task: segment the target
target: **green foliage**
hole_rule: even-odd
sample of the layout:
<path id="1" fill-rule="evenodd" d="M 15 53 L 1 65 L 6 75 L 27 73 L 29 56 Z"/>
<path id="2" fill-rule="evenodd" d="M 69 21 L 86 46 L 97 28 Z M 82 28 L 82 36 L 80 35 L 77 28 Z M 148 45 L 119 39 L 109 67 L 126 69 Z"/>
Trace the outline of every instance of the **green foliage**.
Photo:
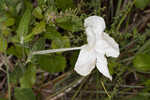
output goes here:
<path id="1" fill-rule="evenodd" d="M 64 71 L 64 69 L 66 66 L 66 61 L 65 57 L 64 57 L 60 55 L 50 55 L 52 56 L 44 55 L 39 55 L 41 56 L 37 56 L 37 60 L 40 68 L 48 72 L 52 73 Z"/>
<path id="2" fill-rule="evenodd" d="M 150 71 L 150 60 L 149 62 L 150 58 L 150 55 L 148 54 L 139 54 L 135 56 L 133 63 L 134 63 L 134 67 L 135 67 L 137 71 L 142 72 L 146 72 Z"/>
<path id="3" fill-rule="evenodd" d="M 24 74 L 20 79 L 21 88 L 32 88 L 32 87 L 34 84 L 36 80 L 36 67 L 34 65 L 30 64 L 29 66 L 28 64 L 28 67 L 25 72 Z"/>
<path id="4" fill-rule="evenodd" d="M 33 11 L 32 13 L 33 15 L 34 16 L 38 19 L 42 19 L 43 18 L 42 11 L 40 7 L 36 7 Z"/>
<path id="5" fill-rule="evenodd" d="M 77 16 L 65 16 L 63 17 L 57 18 L 56 21 L 57 25 L 64 29 L 68 31 L 75 32 L 77 32 L 81 30 L 83 26 L 82 27 L 82 22 L 81 18 L 80 18 Z"/>
<path id="6" fill-rule="evenodd" d="M 13 55 L 21 59 L 22 58 L 26 56 L 24 55 L 27 55 L 29 51 L 30 50 L 26 48 L 19 45 L 15 45 L 11 46 L 9 49 L 8 47 L 7 54 Z"/>
<path id="7" fill-rule="evenodd" d="M 10 73 L 10 82 L 13 84 L 17 84 L 18 83 L 20 78 L 23 76 L 25 68 L 24 70 L 24 67 L 22 67 L 18 65 L 18 66 L 15 67 L 13 72 Z"/>
<path id="8" fill-rule="evenodd" d="M 70 47 L 70 40 L 68 36 L 61 36 L 61 34 L 57 31 L 55 27 L 49 27 L 48 26 L 47 31 L 44 35 L 45 38 L 48 39 L 52 40 L 51 46 L 53 49 L 60 48 L 65 48 Z"/>
<path id="9" fill-rule="evenodd" d="M 74 8 L 75 6 L 73 2 L 73 0 L 56 0 L 55 3 L 57 8 L 59 8 L 63 10 L 64 11 L 68 8 Z"/>
<path id="10" fill-rule="evenodd" d="M 42 50 L 45 48 L 45 39 L 43 38 L 41 38 L 37 40 L 34 44 L 32 48 L 33 51 Z"/>
<path id="11" fill-rule="evenodd" d="M 27 8 L 24 13 L 19 23 L 19 25 L 16 32 L 17 32 L 17 35 L 20 40 L 20 42 L 24 42 L 24 37 L 27 35 L 30 21 L 31 19 L 31 9 Z"/>
<path id="12" fill-rule="evenodd" d="M 31 88 L 15 88 L 15 96 L 16 100 L 36 100 L 36 98 Z"/>
<path id="13" fill-rule="evenodd" d="M 55 40 L 58 38 L 61 38 L 61 34 L 56 30 L 56 27 L 52 26 L 49 27 L 45 30 L 47 30 L 44 35 L 44 36 L 46 39 Z"/>
<path id="14" fill-rule="evenodd" d="M 42 22 L 37 23 L 33 29 L 32 30 L 32 34 L 36 35 L 41 33 L 41 32 L 45 31 L 45 27 L 46 23 L 44 21 L 40 21 Z"/>
<path id="15" fill-rule="evenodd" d="M 32 40 L 33 36 L 36 35 L 37 35 L 43 32 L 44 30 L 45 32 L 45 28 L 46 24 L 44 21 L 40 21 L 38 24 L 37 22 L 34 28 L 33 26 L 32 32 L 28 35 L 26 36 L 24 40 L 27 42 Z"/>
<path id="16" fill-rule="evenodd" d="M 51 47 L 55 49 L 58 48 L 69 48 L 70 46 L 70 41 L 68 37 L 66 36 L 62 36 L 64 37 L 58 38 L 52 41 Z"/>
<path id="17" fill-rule="evenodd" d="M 1 52 L 5 52 L 5 51 L 7 48 L 7 40 L 2 37 L 0 37 L 0 54 Z"/>
<path id="18" fill-rule="evenodd" d="M 14 25 L 15 23 L 15 19 L 10 17 L 9 19 L 8 17 L 4 23 L 7 27 L 10 26 Z"/>
<path id="19" fill-rule="evenodd" d="M 135 6 L 138 8 L 143 9 L 147 7 L 150 3 L 150 0 L 136 0 L 135 2 Z"/>

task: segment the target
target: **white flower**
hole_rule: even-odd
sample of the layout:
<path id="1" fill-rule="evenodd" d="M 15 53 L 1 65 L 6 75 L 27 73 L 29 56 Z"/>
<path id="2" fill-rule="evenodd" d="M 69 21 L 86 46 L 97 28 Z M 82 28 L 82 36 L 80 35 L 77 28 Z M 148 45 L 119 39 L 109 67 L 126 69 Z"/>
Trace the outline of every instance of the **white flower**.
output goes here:
<path id="1" fill-rule="evenodd" d="M 95 67 L 95 65 L 102 74 L 111 80 L 112 80 L 112 77 L 109 72 L 107 65 L 107 60 L 105 56 L 105 54 L 108 58 L 109 56 L 114 57 L 118 57 L 120 53 L 119 50 L 119 45 L 115 42 L 113 38 L 112 38 L 107 34 L 104 31 L 105 27 L 105 22 L 103 18 L 98 16 L 91 16 L 87 18 L 86 18 L 84 22 L 84 26 L 86 29 L 87 40 L 88 44 L 82 46 L 82 48 L 79 54 L 79 56 L 75 65 L 75 68 L 74 68 L 76 72 L 83 76 L 85 76 L 91 73 L 91 72 Z"/>

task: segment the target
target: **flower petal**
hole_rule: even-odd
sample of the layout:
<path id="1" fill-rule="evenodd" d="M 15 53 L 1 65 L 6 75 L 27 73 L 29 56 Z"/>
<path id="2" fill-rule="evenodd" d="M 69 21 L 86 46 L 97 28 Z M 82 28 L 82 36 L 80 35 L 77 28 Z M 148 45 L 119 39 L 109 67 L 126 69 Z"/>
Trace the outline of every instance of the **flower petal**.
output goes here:
<path id="1" fill-rule="evenodd" d="M 104 48 L 106 52 L 105 52 L 107 57 L 111 56 L 114 57 L 118 57 L 120 53 L 119 51 L 119 47 L 118 43 L 116 43 L 114 39 L 107 34 L 105 33 L 104 32 L 103 37 L 106 42 L 108 46 L 105 47 L 107 48 Z"/>
<path id="2" fill-rule="evenodd" d="M 97 60 L 96 65 L 98 69 L 103 75 L 111 80 L 112 80 L 112 77 L 109 72 L 107 65 L 107 59 L 103 56 L 105 55 L 102 55 L 98 54 L 97 56 Z"/>
<path id="3" fill-rule="evenodd" d="M 80 52 L 79 56 L 75 65 L 75 66 L 74 70 L 79 74 L 83 76 L 85 76 L 91 73 L 91 72 L 95 67 L 96 60 L 96 56 L 94 50 L 95 49 L 90 49 L 89 50 L 88 45 L 84 45 Z"/>

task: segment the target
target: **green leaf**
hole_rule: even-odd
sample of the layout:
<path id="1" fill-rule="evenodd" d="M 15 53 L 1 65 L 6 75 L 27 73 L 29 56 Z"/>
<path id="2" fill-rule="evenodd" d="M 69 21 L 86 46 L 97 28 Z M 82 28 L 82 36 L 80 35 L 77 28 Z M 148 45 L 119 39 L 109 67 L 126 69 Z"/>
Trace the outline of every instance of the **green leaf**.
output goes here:
<path id="1" fill-rule="evenodd" d="M 56 27 L 51 27 L 53 26 L 49 27 L 45 30 L 47 30 L 44 35 L 45 38 L 48 39 L 54 40 L 58 38 L 61 38 L 61 34 L 56 30 Z"/>
<path id="2" fill-rule="evenodd" d="M 64 12 L 65 10 L 66 9 L 71 8 L 75 8 L 75 6 L 73 0 L 55 0 L 56 7 L 63 10 Z"/>
<path id="3" fill-rule="evenodd" d="M 150 0 L 136 0 L 135 3 L 136 8 L 144 9 L 145 8 L 150 4 Z"/>
<path id="4" fill-rule="evenodd" d="M 65 17 L 60 17 L 56 19 L 56 22 L 58 26 L 68 31 L 75 32 L 77 32 L 81 30 L 82 28 L 82 20 L 77 16 L 63 16 Z"/>
<path id="5" fill-rule="evenodd" d="M 32 13 L 33 15 L 34 16 L 38 19 L 42 19 L 43 18 L 42 11 L 40 7 L 36 7 L 33 11 Z"/>
<path id="6" fill-rule="evenodd" d="M 56 39 L 52 41 L 51 47 L 54 49 L 59 48 L 65 48 L 70 47 L 70 42 L 69 38 L 70 37 L 64 36 L 60 38 L 56 38 Z"/>
<path id="7" fill-rule="evenodd" d="M 134 67 L 135 67 L 137 71 L 142 72 L 146 72 L 150 71 L 150 60 L 149 62 L 150 58 L 150 55 L 146 54 L 140 54 L 136 55 L 133 61 Z"/>
<path id="8" fill-rule="evenodd" d="M 9 74 L 10 76 L 10 82 L 14 84 L 17 84 L 19 80 L 23 75 L 24 71 L 23 72 L 24 68 L 23 70 L 24 67 L 21 68 L 21 66 L 16 66 L 14 70 L 12 70 L 14 71 Z"/>
<path id="9" fill-rule="evenodd" d="M 30 64 L 27 69 L 23 76 L 23 78 L 22 76 L 20 80 L 21 88 L 32 88 L 32 87 L 36 80 L 36 67 L 34 65 Z"/>
<path id="10" fill-rule="evenodd" d="M 31 33 L 24 38 L 25 42 L 31 41 L 33 37 L 34 36 L 39 34 L 45 31 L 46 23 L 44 21 L 40 21 L 42 22 L 37 23 L 35 27 L 33 28 Z"/>
<path id="11" fill-rule="evenodd" d="M 16 32 L 17 32 L 17 36 L 21 39 L 19 40 L 23 42 L 22 39 L 25 38 L 23 37 L 27 35 L 30 21 L 31 19 L 31 10 L 28 8 L 27 8 L 24 13 L 19 23 L 19 25 Z"/>
<path id="12" fill-rule="evenodd" d="M 15 94 L 14 92 L 16 100 L 36 100 L 35 94 L 33 92 L 31 88 L 15 88 Z"/>
<path id="13" fill-rule="evenodd" d="M 13 45 L 15 46 L 11 46 L 9 49 L 8 47 L 7 54 L 13 55 L 21 59 L 22 58 L 23 58 L 25 54 L 26 56 L 29 52 L 29 49 L 22 47 L 19 45 Z"/>
<path id="14" fill-rule="evenodd" d="M 7 20 L 3 23 L 7 26 L 11 26 L 15 24 L 15 19 L 13 18 L 7 18 Z"/>
<path id="15" fill-rule="evenodd" d="M 12 31 L 12 29 L 4 26 L 2 30 L 1 29 L 1 33 L 2 33 L 4 37 L 8 37 L 11 33 Z"/>
<path id="16" fill-rule="evenodd" d="M 40 68 L 51 73 L 59 72 L 64 71 L 64 69 L 66 66 L 66 61 L 65 57 L 58 55 L 50 55 L 52 56 L 44 55 L 39 55 L 41 56 L 37 56 L 37 60 Z"/>
<path id="17" fill-rule="evenodd" d="M 0 53 L 5 51 L 7 48 L 7 40 L 6 40 L 2 37 L 0 37 Z"/>
<path id="18" fill-rule="evenodd" d="M 45 31 L 45 29 L 46 23 L 43 21 L 42 20 L 39 24 L 38 22 L 34 28 L 33 27 L 32 34 L 36 35 L 41 33 L 41 32 Z"/>
<path id="19" fill-rule="evenodd" d="M 32 48 L 33 51 L 40 50 L 46 49 L 45 48 L 45 39 L 43 38 L 41 38 L 37 40 L 34 44 Z"/>

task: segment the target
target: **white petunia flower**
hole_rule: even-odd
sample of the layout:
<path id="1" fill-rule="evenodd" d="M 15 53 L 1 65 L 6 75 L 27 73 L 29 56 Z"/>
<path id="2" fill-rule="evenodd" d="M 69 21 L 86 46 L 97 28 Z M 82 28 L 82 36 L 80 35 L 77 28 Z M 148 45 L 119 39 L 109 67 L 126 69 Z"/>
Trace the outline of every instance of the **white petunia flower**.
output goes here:
<path id="1" fill-rule="evenodd" d="M 87 18 L 86 18 L 84 22 L 84 26 L 86 31 L 87 39 L 88 44 L 82 46 L 81 50 L 79 54 L 79 56 L 75 65 L 75 66 L 74 70 L 78 73 L 83 76 L 85 76 L 91 73 L 91 72 L 95 67 L 95 65 L 102 74 L 111 80 L 112 80 L 112 77 L 109 72 L 107 65 L 107 60 L 105 56 L 105 54 L 108 58 L 109 56 L 114 57 L 118 57 L 120 53 L 119 50 L 119 45 L 115 42 L 113 38 L 112 38 L 107 34 L 104 31 L 105 27 L 105 22 L 103 18 L 98 16 L 91 16 Z"/>

